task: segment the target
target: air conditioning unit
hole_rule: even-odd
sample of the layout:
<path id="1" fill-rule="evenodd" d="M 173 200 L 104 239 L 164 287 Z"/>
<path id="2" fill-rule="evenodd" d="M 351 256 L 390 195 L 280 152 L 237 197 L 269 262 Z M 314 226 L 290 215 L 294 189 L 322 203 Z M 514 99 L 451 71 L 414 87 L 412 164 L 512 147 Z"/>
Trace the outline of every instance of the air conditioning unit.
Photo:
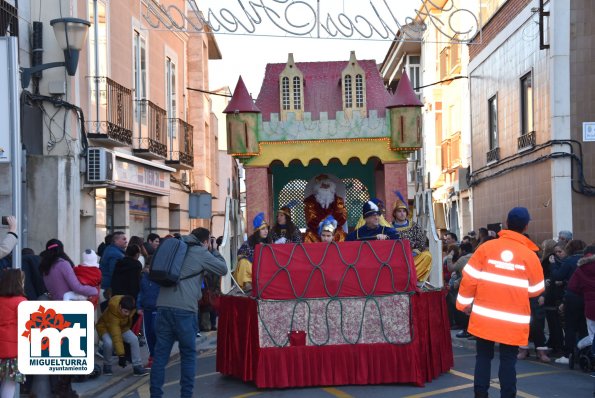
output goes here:
<path id="1" fill-rule="evenodd" d="M 113 183 L 114 177 L 115 157 L 115 153 L 104 148 L 98 147 L 88 148 L 87 157 L 87 182 L 90 184 L 104 184 Z"/>

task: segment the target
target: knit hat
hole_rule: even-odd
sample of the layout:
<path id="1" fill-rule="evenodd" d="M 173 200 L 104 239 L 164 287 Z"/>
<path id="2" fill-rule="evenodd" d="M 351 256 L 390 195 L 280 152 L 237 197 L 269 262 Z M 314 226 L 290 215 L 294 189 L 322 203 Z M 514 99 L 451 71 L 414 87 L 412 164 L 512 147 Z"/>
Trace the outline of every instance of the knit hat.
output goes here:
<path id="1" fill-rule="evenodd" d="M 93 267 L 99 267 L 99 265 L 97 259 L 98 259 L 97 255 L 94 250 L 90 249 L 85 249 L 82 255 L 82 263 L 80 264 Z"/>
<path id="2" fill-rule="evenodd" d="M 267 222 L 266 222 L 264 218 L 265 216 L 264 212 L 259 212 L 255 217 L 253 221 L 253 227 L 255 231 L 258 230 L 265 228 L 269 226 Z"/>
<path id="3" fill-rule="evenodd" d="M 321 235 L 323 231 L 328 231 L 334 234 L 338 224 L 336 219 L 331 215 L 327 216 L 319 225 L 318 232 L 319 237 Z"/>
<path id="4" fill-rule="evenodd" d="M 377 204 L 370 200 L 363 204 L 363 217 L 365 218 L 374 215 L 381 215 L 380 210 Z"/>
<path id="5" fill-rule="evenodd" d="M 530 215 L 527 208 L 523 207 L 515 207 L 509 211 L 507 218 L 507 223 L 522 226 L 526 226 L 529 222 L 531 220 Z"/>

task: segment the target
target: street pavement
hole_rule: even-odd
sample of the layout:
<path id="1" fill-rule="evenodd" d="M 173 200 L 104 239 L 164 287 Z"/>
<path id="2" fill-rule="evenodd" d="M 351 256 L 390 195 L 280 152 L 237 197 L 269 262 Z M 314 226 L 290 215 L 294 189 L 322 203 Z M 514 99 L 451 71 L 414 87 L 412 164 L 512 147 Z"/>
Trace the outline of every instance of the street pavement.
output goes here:
<path id="1" fill-rule="evenodd" d="M 221 375 L 215 371 L 216 332 L 208 332 L 198 339 L 197 372 L 194 396 L 204 398 L 244 398 L 254 396 L 292 398 L 304 397 L 313 398 L 331 397 L 346 398 L 369 398 L 400 397 L 413 398 L 430 397 L 465 398 L 473 396 L 473 374 L 475 359 L 475 341 L 455 338 L 453 333 L 453 350 L 455 357 L 455 365 L 452 370 L 422 387 L 403 385 L 347 386 L 259 390 L 254 385 Z M 518 384 L 518 397 L 526 398 L 545 397 L 593 397 L 595 379 L 579 370 L 570 370 L 567 366 L 537 362 L 533 352 L 530 359 L 517 362 Z M 149 377 L 132 377 L 130 368 L 122 370 L 114 368 L 114 376 L 101 376 L 95 380 L 73 384 L 82 397 L 113 398 L 136 398 L 149 396 Z M 178 351 L 173 353 L 166 371 L 165 397 L 179 396 L 179 375 L 180 367 Z M 499 396 L 497 375 L 498 369 L 497 351 L 492 366 L 492 386 L 489 391 L 492 398 Z"/>

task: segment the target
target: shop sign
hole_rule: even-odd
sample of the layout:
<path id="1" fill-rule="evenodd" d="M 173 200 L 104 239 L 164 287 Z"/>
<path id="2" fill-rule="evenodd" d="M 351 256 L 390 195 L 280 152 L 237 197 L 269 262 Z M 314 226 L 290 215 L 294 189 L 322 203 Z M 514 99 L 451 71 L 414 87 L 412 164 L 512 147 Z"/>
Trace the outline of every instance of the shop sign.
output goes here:
<path id="1" fill-rule="evenodd" d="M 170 173 L 159 169 L 123 160 L 119 157 L 116 161 L 114 178 L 116 186 L 125 188 L 162 195 L 169 195 L 170 191 Z"/>
<path id="2" fill-rule="evenodd" d="M 594 142 L 595 140 L 595 122 L 583 122 L 583 142 Z"/>

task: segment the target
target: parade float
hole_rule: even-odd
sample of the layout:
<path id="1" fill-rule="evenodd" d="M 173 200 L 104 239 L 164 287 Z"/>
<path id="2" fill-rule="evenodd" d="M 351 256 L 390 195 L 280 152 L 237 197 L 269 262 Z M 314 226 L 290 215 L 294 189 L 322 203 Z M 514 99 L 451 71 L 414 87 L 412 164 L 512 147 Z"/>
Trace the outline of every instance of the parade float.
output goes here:
<path id="1" fill-rule="evenodd" d="M 260 388 L 358 384 L 409 383 L 421 386 L 454 366 L 448 319 L 443 290 L 422 288 L 416 273 L 415 262 L 408 240 L 373 240 L 343 242 L 344 233 L 354 229 L 362 214 L 362 207 L 373 198 L 380 199 L 390 211 L 399 200 L 392 192 L 407 192 L 407 156 L 422 145 L 421 105 L 405 73 L 394 94 L 387 92 L 374 60 L 357 60 L 353 51 L 348 61 L 295 63 L 291 53 L 286 64 L 268 64 L 260 93 L 254 103 L 240 77 L 226 111 L 228 152 L 241 161 L 245 169 L 247 219 L 251 220 L 261 213 L 271 226 L 278 211 L 292 202 L 291 217 L 304 236 L 304 243 L 295 243 L 256 245 L 253 255 L 251 292 L 244 296 L 222 296 L 217 347 L 217 371 L 253 383 Z M 329 214 L 338 220 L 336 239 L 329 243 L 317 242 L 316 225 Z M 315 189 L 332 187 L 332 200 L 321 201 Z"/>

